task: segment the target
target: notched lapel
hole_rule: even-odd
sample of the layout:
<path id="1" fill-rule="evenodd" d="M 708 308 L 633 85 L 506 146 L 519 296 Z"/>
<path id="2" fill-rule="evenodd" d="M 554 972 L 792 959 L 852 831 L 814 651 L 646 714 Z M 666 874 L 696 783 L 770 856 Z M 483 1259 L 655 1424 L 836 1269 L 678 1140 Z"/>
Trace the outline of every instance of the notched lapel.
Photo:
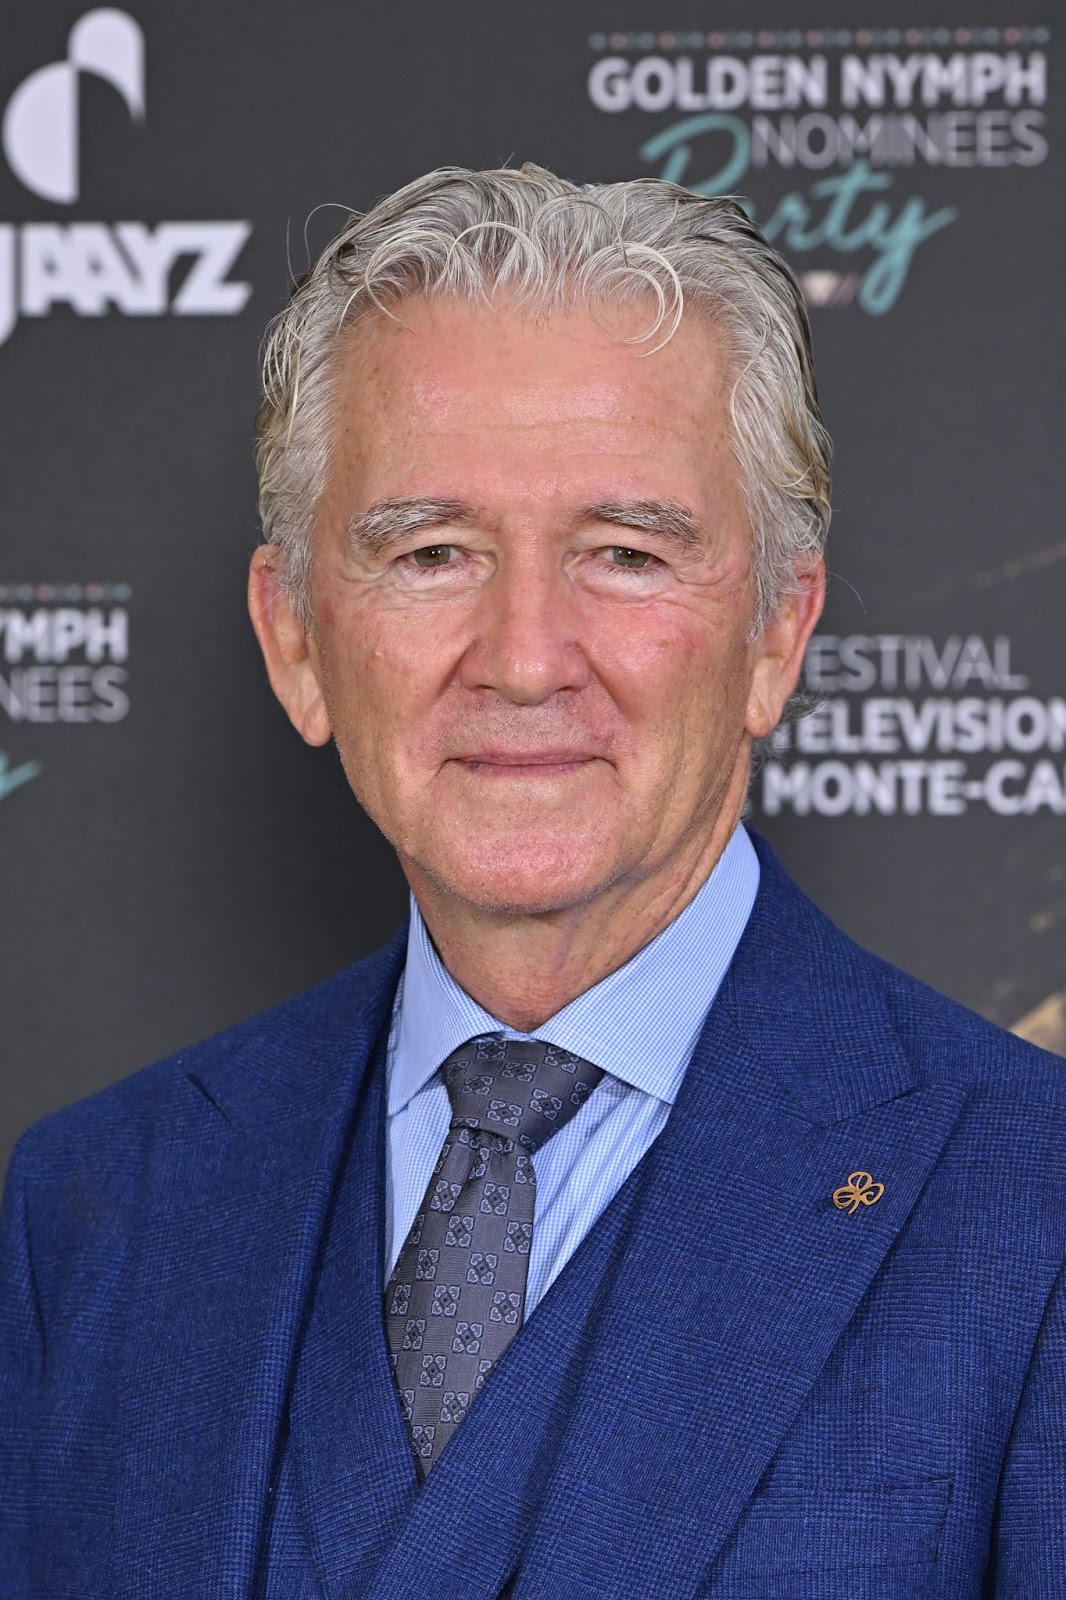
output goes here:
<path id="1" fill-rule="evenodd" d="M 629 1182 L 640 1183 L 638 1224 L 594 1331 L 582 1390 L 515 1589 L 515 1600 L 645 1593 L 669 1600 L 692 1596 L 708 1572 L 921 1193 L 964 1104 L 964 1091 L 948 1083 L 919 1088 L 895 1038 L 876 985 L 850 989 L 854 1012 L 840 994 L 841 950 L 827 950 L 829 976 L 819 975 L 818 927 L 801 930 L 815 946 L 768 990 L 764 976 L 779 948 L 780 922 L 766 923 L 766 897 L 710 1016 L 666 1128 Z M 832 1197 L 858 1171 L 884 1187 L 874 1202 L 841 1209 Z"/>
<path id="2" fill-rule="evenodd" d="M 386 1123 L 384 1070 L 374 1072 L 361 1101 L 347 1166 L 329 1222 L 293 1387 L 290 1444 L 302 1516 L 323 1594 L 331 1600 L 366 1594 L 375 1568 L 420 1490 L 408 1433 L 402 1419 L 383 1324 L 383 1197 L 382 1166 Z"/>
<path id="3" fill-rule="evenodd" d="M 756 1104 L 738 1081 L 745 1064 L 725 1056 L 723 1030 L 714 1029 L 700 1065 L 701 1086 L 682 1098 L 642 1172 L 642 1217 L 595 1332 L 584 1385 L 515 1598 L 581 1593 L 606 1597 L 638 1588 L 663 1600 L 691 1596 L 723 1544 L 904 1224 L 961 1109 L 962 1095 L 949 1087 L 918 1091 L 828 1127 L 804 1123 L 786 1109 Z M 878 1202 L 846 1212 L 833 1205 L 832 1193 L 860 1168 L 885 1186 Z M 693 1140 L 681 1118 L 701 1114 L 701 1134 Z M 565 1526 L 565 1542 L 552 1536 L 551 1527 Z"/>
<path id="4" fill-rule="evenodd" d="M 315 1260 L 361 1081 L 376 1038 L 387 1021 L 398 965 L 395 947 L 351 1007 L 340 1006 L 252 1033 L 244 1048 L 225 1061 L 191 1071 L 181 1115 L 164 1131 L 146 1177 L 144 1222 L 137 1235 L 121 1393 L 121 1454 L 116 1543 L 108 1594 L 118 1600 L 157 1600 L 162 1594 L 188 1600 L 246 1600 L 252 1589 L 288 1385 Z"/>

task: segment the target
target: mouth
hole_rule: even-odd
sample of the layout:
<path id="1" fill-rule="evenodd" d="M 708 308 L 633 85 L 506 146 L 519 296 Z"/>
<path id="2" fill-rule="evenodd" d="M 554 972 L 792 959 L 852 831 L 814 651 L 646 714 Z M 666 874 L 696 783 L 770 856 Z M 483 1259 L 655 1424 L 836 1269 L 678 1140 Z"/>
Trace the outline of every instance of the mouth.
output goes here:
<path id="1" fill-rule="evenodd" d="M 458 766 L 477 777 L 515 779 L 538 779 L 557 778 L 582 772 L 601 758 L 594 755 L 562 749 L 541 749 L 522 751 L 504 751 L 488 750 L 461 757 L 453 758 Z"/>

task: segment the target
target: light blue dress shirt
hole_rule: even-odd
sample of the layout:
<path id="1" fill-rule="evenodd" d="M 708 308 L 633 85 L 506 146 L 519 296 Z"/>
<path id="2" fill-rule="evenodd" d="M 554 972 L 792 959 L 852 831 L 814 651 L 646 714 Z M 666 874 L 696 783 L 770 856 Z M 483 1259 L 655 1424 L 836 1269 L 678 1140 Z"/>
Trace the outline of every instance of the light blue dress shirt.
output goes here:
<path id="1" fill-rule="evenodd" d="M 605 1076 L 574 1117 L 537 1152 L 535 1225 L 527 1279 L 526 1310 L 529 1314 L 666 1123 L 702 1027 L 749 918 L 759 883 L 759 861 L 742 825 L 735 832 L 708 879 L 682 913 L 631 960 L 570 1003 L 530 1035 L 517 1034 L 482 1009 L 446 972 L 413 899 L 405 969 L 395 1001 L 387 1058 L 386 1280 L 390 1275 L 422 1201 L 450 1123 L 450 1105 L 440 1066 L 454 1050 L 476 1034 L 496 1033 L 510 1039 L 535 1038 L 563 1047 L 602 1068 Z"/>

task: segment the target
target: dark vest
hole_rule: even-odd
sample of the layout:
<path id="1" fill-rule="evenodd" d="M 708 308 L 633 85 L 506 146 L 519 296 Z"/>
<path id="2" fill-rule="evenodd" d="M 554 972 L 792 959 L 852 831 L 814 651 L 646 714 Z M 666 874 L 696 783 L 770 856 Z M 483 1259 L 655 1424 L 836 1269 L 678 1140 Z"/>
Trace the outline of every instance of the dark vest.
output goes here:
<path id="1" fill-rule="evenodd" d="M 523 1573 L 521 1563 L 553 1471 L 604 1297 L 625 1244 L 640 1185 L 640 1167 L 619 1192 L 515 1339 L 424 1485 L 419 1485 L 390 1367 L 383 1324 L 385 1093 L 384 1051 L 380 1047 L 359 1105 L 326 1230 L 296 1366 L 256 1596 L 266 1600 L 421 1600 L 444 1594 L 451 1600 L 493 1600 L 505 1590 L 520 1600 L 540 1592 L 535 1567 Z"/>

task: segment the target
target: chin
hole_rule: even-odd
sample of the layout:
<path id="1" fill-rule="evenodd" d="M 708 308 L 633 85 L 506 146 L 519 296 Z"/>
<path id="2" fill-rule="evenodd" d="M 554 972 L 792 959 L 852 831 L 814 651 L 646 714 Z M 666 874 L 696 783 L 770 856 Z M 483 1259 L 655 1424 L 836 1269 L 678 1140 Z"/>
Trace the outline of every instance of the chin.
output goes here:
<path id="1" fill-rule="evenodd" d="M 421 859 L 418 867 L 450 894 L 482 911 L 506 915 L 531 915 L 564 910 L 592 899 L 623 873 L 622 863 L 603 852 L 603 839 L 585 841 L 569 836 L 563 839 L 552 836 L 538 838 L 525 837 L 519 842 L 485 841 L 480 847 L 434 860 Z"/>

